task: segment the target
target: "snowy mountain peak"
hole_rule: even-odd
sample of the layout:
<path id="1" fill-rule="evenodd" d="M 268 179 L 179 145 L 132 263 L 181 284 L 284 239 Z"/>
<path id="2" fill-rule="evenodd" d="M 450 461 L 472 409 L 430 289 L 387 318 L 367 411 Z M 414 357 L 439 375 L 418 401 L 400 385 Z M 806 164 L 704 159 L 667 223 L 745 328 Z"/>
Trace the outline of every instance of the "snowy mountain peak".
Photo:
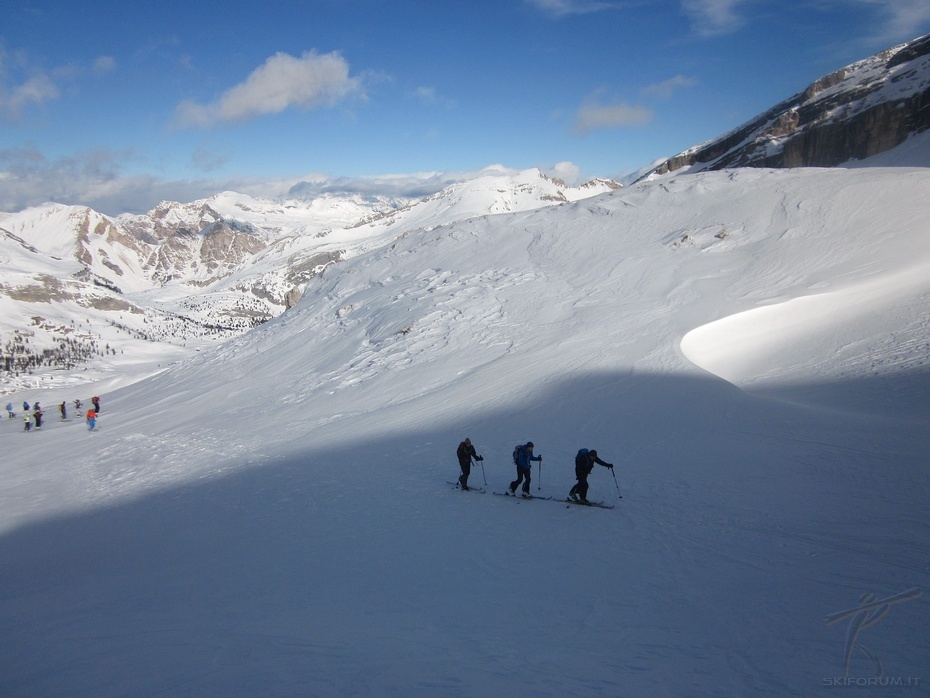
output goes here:
<path id="1" fill-rule="evenodd" d="M 55 316 L 57 320 L 32 331 L 34 347 L 40 350 L 56 345 L 69 321 L 102 321 L 106 327 L 94 341 L 129 347 L 138 340 L 178 343 L 224 340 L 282 313 L 299 299 L 304 285 L 328 266 L 419 229 L 428 229 L 481 216 L 536 209 L 593 196 L 620 186 L 603 179 L 572 188 L 533 169 L 517 173 L 496 172 L 492 167 L 476 179 L 451 186 L 433 196 L 416 201 L 377 196 L 323 194 L 313 199 L 267 200 L 226 191 L 191 203 L 163 201 L 147 214 L 109 217 L 88 208 L 50 204 L 0 218 L 0 253 L 11 260 L 0 275 L 3 295 L 14 301 L 11 309 L 0 320 L 3 330 L 14 334 L 32 325 L 37 313 L 34 303 L 43 303 L 42 316 Z M 52 278 L 69 280 L 67 295 L 48 284 Z M 6 376 L 15 385 L 25 379 L 20 372 Z"/>

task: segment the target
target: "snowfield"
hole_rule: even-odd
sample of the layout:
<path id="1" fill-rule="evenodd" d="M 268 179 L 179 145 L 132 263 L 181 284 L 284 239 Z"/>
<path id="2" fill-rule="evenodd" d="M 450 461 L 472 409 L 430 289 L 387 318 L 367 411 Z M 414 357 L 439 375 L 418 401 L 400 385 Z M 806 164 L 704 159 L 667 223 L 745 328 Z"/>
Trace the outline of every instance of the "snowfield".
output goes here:
<path id="1" fill-rule="evenodd" d="M 408 230 L 312 279 L 300 303 L 276 320 L 136 383 L 10 395 L 14 405 L 41 400 L 47 428 L 27 435 L 19 418 L 0 423 L 4 458 L 0 468 L 0 693 L 4 696 L 812 696 L 851 686 L 876 695 L 926 695 L 930 573 L 928 437 L 930 428 L 930 170 L 918 167 L 780 171 L 748 170 L 670 177 L 546 209 L 489 215 L 454 224 Z M 553 501 L 524 501 L 454 490 L 456 445 L 468 435 L 485 459 L 469 482 L 501 492 L 516 475 L 509 457 L 515 444 L 532 439 L 544 461 L 533 467 L 532 491 Z M 589 497 L 617 505 L 612 511 L 565 505 L 577 449 L 595 447 L 616 473 L 595 465 Z M 102 395 L 101 432 L 89 434 L 81 419 L 61 423 L 55 404 Z"/>

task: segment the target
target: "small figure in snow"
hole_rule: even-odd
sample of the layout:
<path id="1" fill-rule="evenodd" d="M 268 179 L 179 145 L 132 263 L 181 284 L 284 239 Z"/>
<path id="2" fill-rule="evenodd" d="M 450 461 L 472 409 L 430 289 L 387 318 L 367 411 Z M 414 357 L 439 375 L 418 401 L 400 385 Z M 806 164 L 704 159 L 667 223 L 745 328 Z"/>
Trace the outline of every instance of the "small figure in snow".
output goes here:
<path id="1" fill-rule="evenodd" d="M 8 418 L 11 419 L 15 418 L 15 414 L 13 410 L 13 406 L 11 402 L 7 402 L 9 403 L 5 406 L 8 412 Z"/>
<path id="2" fill-rule="evenodd" d="M 524 497 L 530 497 L 531 461 L 541 462 L 543 457 L 533 455 L 534 444 L 531 440 L 524 445 L 518 445 L 515 450 L 513 456 L 517 471 L 517 479 L 510 483 L 509 490 L 511 495 L 515 495 L 518 486 L 523 482 L 522 492 Z"/>
<path id="3" fill-rule="evenodd" d="M 94 431 L 96 424 L 96 411 L 92 408 L 87 411 L 86 416 L 86 420 L 88 427 L 89 431 Z"/>
<path id="4" fill-rule="evenodd" d="M 575 461 L 575 471 L 577 482 L 571 489 L 569 496 L 572 499 L 583 504 L 589 504 L 586 496 L 589 486 L 587 480 L 588 476 L 592 471 L 595 463 L 599 464 L 612 470 L 614 466 L 598 458 L 596 450 L 583 448 L 578 451 Z"/>
<path id="5" fill-rule="evenodd" d="M 63 401 L 59 407 L 62 422 L 67 420 L 67 406 L 66 401 Z"/>
<path id="6" fill-rule="evenodd" d="M 41 429 L 42 425 L 42 421 L 43 413 L 39 404 L 36 402 L 33 414 L 35 421 L 36 430 Z"/>
<path id="7" fill-rule="evenodd" d="M 28 402 L 24 400 L 23 405 L 23 411 L 26 412 L 30 411 L 30 406 Z"/>
<path id="8" fill-rule="evenodd" d="M 100 398 L 96 396 L 95 395 L 92 399 L 92 404 L 93 402 L 95 412 L 99 414 L 100 410 Z"/>
<path id="9" fill-rule="evenodd" d="M 475 449 L 469 438 L 467 438 L 459 444 L 456 454 L 462 471 L 458 480 L 462 489 L 467 491 L 469 488 L 467 482 L 470 474 L 471 462 L 473 457 L 476 461 L 483 461 L 483 457 L 477 454 Z"/>
<path id="10" fill-rule="evenodd" d="M 82 403 L 80 399 L 75 399 L 74 402 L 75 410 L 79 413 L 82 407 Z"/>
<path id="11" fill-rule="evenodd" d="M 24 415 L 24 427 L 27 432 L 31 431 L 32 423 L 32 417 L 27 411 Z"/>

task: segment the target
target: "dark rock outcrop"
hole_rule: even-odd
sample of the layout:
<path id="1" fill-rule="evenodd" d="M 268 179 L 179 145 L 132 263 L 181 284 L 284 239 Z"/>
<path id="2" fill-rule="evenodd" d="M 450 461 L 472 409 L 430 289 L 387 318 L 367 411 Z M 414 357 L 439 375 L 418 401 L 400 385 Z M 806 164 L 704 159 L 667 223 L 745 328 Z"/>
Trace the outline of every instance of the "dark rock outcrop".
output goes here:
<path id="1" fill-rule="evenodd" d="M 930 34 L 906 44 L 890 49 L 821 78 L 801 92 L 720 138 L 684 152 L 663 163 L 651 172 L 660 175 L 689 166 L 691 172 L 739 167 L 830 167 L 872 156 L 895 147 L 911 136 L 930 128 Z"/>

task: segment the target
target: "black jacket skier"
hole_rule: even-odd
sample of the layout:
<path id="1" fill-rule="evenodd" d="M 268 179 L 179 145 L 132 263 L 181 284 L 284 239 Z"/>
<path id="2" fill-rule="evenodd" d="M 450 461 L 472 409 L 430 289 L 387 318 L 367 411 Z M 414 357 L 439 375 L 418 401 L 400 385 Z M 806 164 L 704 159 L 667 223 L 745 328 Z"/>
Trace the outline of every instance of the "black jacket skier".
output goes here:
<path id="1" fill-rule="evenodd" d="M 475 449 L 470 440 L 470 438 L 466 438 L 463 442 L 460 443 L 457 449 L 457 456 L 460 466 L 462 472 L 458 480 L 463 490 L 468 490 L 469 488 L 467 483 L 470 472 L 472 458 L 477 461 L 483 461 L 483 457 L 477 454 Z"/>
<path id="2" fill-rule="evenodd" d="M 576 456 L 575 463 L 575 472 L 577 481 L 569 493 L 569 497 L 582 503 L 588 504 L 587 496 L 588 486 L 587 478 L 592 471 L 595 463 L 599 464 L 612 470 L 614 466 L 598 458 L 596 450 L 589 450 L 582 447 Z"/>

